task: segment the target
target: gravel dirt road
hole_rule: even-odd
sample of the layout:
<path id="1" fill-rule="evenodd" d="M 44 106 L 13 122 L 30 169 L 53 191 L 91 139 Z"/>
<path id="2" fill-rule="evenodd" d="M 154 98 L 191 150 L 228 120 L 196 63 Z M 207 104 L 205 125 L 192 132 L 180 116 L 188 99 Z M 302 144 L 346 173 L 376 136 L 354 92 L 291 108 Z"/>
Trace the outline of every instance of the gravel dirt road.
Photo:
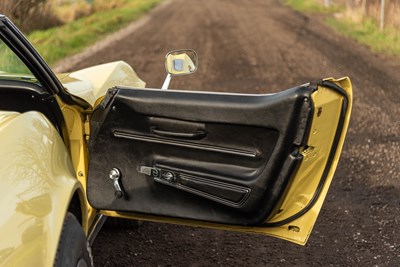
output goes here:
<path id="1" fill-rule="evenodd" d="M 145 222 L 139 229 L 103 229 L 93 247 L 96 266 L 359 266 L 400 266 L 400 140 L 400 68 L 395 60 L 375 55 L 366 48 L 337 34 L 321 23 L 321 17 L 301 14 L 284 6 L 276 0 L 172 0 L 167 4 L 151 13 L 148 21 L 131 33 L 100 49 L 94 54 L 83 57 L 70 70 L 116 60 L 124 60 L 133 66 L 149 87 L 160 88 L 165 77 L 163 58 L 167 51 L 180 48 L 193 48 L 199 53 L 200 66 L 195 75 L 173 78 L 171 87 L 179 89 L 257 93 L 274 92 L 324 77 L 350 76 L 354 86 L 354 105 L 352 119 L 343 154 L 328 196 L 308 244 L 303 247 L 269 237 Z"/>

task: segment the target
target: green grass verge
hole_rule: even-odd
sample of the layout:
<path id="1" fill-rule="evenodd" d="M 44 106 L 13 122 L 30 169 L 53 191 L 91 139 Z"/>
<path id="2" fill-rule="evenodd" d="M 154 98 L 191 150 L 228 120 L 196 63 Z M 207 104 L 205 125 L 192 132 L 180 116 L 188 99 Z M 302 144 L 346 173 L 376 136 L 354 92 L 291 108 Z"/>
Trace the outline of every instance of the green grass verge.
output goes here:
<path id="1" fill-rule="evenodd" d="M 342 8 L 336 6 L 326 7 L 318 3 L 314 0 L 285 0 L 284 3 L 297 11 L 315 13 L 333 13 L 338 11 Z"/>
<path id="2" fill-rule="evenodd" d="M 366 20 L 360 23 L 355 23 L 350 20 L 344 19 L 336 19 L 330 17 L 326 19 L 326 23 L 339 32 L 356 40 L 360 43 L 365 44 L 371 48 L 374 52 L 381 53 L 391 56 L 396 56 L 400 57 L 400 32 L 393 29 L 388 28 L 383 31 L 380 30 L 376 23 L 371 20 Z"/>
<path id="3" fill-rule="evenodd" d="M 116 31 L 139 17 L 150 10 L 163 0 L 127 0 L 124 5 L 114 9 L 102 12 L 95 13 L 59 27 L 52 28 L 47 30 L 39 31 L 35 31 L 27 35 L 28 38 L 39 52 L 50 65 L 63 58 L 81 51 L 84 48 L 99 40 L 109 33 Z"/>
<path id="4" fill-rule="evenodd" d="M 326 16 L 325 23 L 340 33 L 356 40 L 360 43 L 368 46 L 375 52 L 391 56 L 400 57 L 400 32 L 394 29 L 388 28 L 383 31 L 381 31 L 375 22 L 371 20 L 366 20 L 356 23 L 349 19 L 344 18 L 336 18 L 332 16 Z M 343 10 L 343 7 L 337 7 L 325 8 L 314 0 L 285 0 L 285 4 L 296 10 L 303 12 L 318 13 L 335 13 Z"/>

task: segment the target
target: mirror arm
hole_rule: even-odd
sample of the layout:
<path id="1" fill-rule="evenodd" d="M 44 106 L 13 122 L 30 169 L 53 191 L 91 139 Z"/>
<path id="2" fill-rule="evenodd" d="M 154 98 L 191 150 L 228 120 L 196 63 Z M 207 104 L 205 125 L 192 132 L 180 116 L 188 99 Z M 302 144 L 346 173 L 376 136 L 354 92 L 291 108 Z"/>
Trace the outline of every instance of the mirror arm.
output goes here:
<path id="1" fill-rule="evenodd" d="M 165 80 L 161 89 L 162 90 L 167 90 L 169 86 L 172 76 L 171 74 L 168 74 Z"/>

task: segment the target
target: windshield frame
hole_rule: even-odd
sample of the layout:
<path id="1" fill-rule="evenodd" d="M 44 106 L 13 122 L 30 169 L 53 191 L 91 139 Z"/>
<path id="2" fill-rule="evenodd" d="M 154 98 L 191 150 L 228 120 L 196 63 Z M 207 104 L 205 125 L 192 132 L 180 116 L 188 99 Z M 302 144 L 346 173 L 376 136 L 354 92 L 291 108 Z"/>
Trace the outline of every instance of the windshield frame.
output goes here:
<path id="1" fill-rule="evenodd" d="M 67 104 L 79 106 L 86 110 L 91 108 L 90 104 L 83 100 L 68 93 L 51 69 L 40 55 L 15 25 L 4 15 L 0 14 L 0 38 L 22 61 L 37 79 L 44 89 L 52 95 L 57 95 Z"/>
<path id="2" fill-rule="evenodd" d="M 7 17 L 3 15 L 0 15 L 0 38 L 3 42 L 23 63 L 37 79 L 42 86 L 53 95 L 59 93 L 62 86 L 48 66 L 36 51 L 25 37 Z"/>

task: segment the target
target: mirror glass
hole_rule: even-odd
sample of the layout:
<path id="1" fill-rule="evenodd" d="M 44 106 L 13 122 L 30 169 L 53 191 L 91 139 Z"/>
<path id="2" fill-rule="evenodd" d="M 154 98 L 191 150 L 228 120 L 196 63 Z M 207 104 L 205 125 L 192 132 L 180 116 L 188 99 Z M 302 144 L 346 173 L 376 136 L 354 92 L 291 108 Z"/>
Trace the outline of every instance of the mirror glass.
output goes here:
<path id="1" fill-rule="evenodd" d="M 197 70 L 198 63 L 198 59 L 197 54 L 194 50 L 188 49 L 182 50 L 177 50 L 169 52 L 166 56 L 165 65 L 167 73 L 174 75 L 185 75 L 193 73 Z"/>

